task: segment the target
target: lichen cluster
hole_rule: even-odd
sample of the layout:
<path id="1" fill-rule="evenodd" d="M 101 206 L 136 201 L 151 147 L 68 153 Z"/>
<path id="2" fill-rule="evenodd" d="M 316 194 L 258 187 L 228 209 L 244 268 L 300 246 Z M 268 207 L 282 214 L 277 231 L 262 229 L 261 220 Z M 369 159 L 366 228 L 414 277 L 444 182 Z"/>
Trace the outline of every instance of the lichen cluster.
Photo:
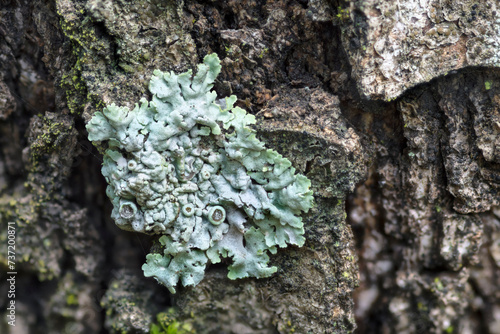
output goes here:
<path id="1" fill-rule="evenodd" d="M 311 208 L 313 199 L 309 180 L 304 176 L 296 173 L 290 162 L 272 149 L 267 149 L 248 125 L 256 122 L 255 118 L 238 107 L 233 107 L 237 97 L 232 96 L 216 103 L 216 93 L 210 91 L 221 67 L 217 54 L 205 56 L 204 64 L 200 64 L 194 78 L 191 71 L 179 74 L 155 71 L 148 87 L 153 95 L 152 102 L 142 99 L 133 110 L 113 104 L 96 113 L 87 126 L 90 141 L 107 141 L 109 148 L 105 151 L 102 172 L 108 183 L 107 193 L 113 204 L 112 217 L 120 228 L 141 232 L 162 234 L 159 240 L 164 247 L 163 254 L 149 254 L 143 268 L 146 277 L 153 276 L 173 293 L 179 280 L 185 286 L 198 284 L 203 277 L 207 263 L 218 263 L 223 258 L 232 258 L 228 276 L 232 279 L 247 277 L 268 277 L 278 269 L 268 266 L 268 252 L 275 253 L 278 247 L 285 247 L 289 244 L 301 246 L 305 240 L 301 212 L 306 212 Z"/>

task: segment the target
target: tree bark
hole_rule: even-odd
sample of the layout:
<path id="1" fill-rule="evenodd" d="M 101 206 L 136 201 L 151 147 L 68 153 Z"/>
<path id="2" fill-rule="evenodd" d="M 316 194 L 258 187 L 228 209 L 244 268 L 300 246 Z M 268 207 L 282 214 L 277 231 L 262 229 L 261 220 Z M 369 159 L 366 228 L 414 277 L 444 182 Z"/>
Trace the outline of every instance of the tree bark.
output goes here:
<path id="1" fill-rule="evenodd" d="M 9 325 L 10 284 L 0 286 L 0 333 L 155 333 L 154 326 L 176 328 L 177 333 L 500 333 L 500 173 L 500 59 L 500 24 L 497 2 L 381 0 L 358 1 L 300 0 L 185 1 L 163 0 L 6 0 L 0 5 L 0 266 L 2 277 L 15 270 L 15 325 Z M 237 95 L 238 105 L 256 116 L 258 137 L 291 161 L 294 167 L 311 180 L 316 206 L 304 216 L 306 245 L 279 250 L 270 260 L 279 270 L 269 279 L 228 280 L 226 265 L 211 265 L 200 285 L 180 289 L 174 296 L 139 270 L 156 238 L 120 230 L 110 218 L 111 209 L 100 170 L 102 152 L 88 141 L 85 126 L 95 112 L 112 103 L 130 107 L 142 97 L 150 98 L 147 86 L 154 70 L 182 72 L 194 68 L 208 53 L 217 53 L 223 67 L 214 87 L 219 97 Z M 8 245 L 10 225 L 15 226 L 16 255 L 14 269 L 9 268 Z"/>

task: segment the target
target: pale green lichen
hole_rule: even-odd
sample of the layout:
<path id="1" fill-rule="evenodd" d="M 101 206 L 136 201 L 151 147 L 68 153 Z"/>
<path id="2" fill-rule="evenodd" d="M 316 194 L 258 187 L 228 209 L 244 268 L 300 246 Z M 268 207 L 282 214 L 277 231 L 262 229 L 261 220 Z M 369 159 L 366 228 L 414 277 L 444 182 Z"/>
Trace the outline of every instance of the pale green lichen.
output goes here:
<path id="1" fill-rule="evenodd" d="M 90 141 L 108 141 L 108 148 L 105 153 L 102 172 L 108 183 L 107 193 L 114 206 L 112 217 L 120 228 L 142 232 L 162 234 L 159 240 L 164 247 L 163 254 L 149 254 L 143 268 L 146 277 L 153 276 L 173 293 L 179 280 L 185 286 L 198 284 L 203 277 L 207 264 L 221 262 L 221 258 L 232 258 L 228 276 L 232 279 L 248 277 L 268 277 L 278 269 L 268 266 L 268 252 L 275 253 L 278 247 L 285 247 L 289 244 L 302 246 L 305 240 L 301 212 L 306 212 L 311 208 L 313 199 L 309 180 L 304 176 L 296 173 L 290 162 L 272 149 L 267 149 L 248 125 L 255 123 L 255 117 L 238 107 L 233 107 L 237 97 L 232 96 L 216 103 L 216 93 L 210 91 L 221 67 L 217 55 L 213 54 L 205 57 L 195 76 L 189 71 L 178 75 L 155 71 L 149 86 L 153 99 L 149 102 L 144 99 L 133 110 L 113 104 L 96 113 L 87 126 Z"/>

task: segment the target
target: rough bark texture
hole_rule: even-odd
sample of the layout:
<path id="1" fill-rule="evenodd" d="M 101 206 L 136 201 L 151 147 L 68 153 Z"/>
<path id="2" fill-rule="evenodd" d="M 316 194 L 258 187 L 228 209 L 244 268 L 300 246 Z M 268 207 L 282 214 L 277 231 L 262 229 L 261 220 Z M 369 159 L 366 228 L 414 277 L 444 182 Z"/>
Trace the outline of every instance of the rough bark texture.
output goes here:
<path id="1" fill-rule="evenodd" d="M 169 1 L 165 0 L 4 0 L 0 15 L 0 270 L 7 273 L 7 221 L 16 222 L 16 328 L 6 324 L 7 285 L 0 285 L 0 333 L 149 333 L 153 323 L 169 324 L 181 333 L 494 333 L 500 333 L 500 109 L 499 31 L 497 2 L 382 0 L 341 2 L 318 0 Z M 214 88 L 219 96 L 237 95 L 241 107 L 256 115 L 259 138 L 291 160 L 294 166 L 312 180 L 316 207 L 304 216 L 307 240 L 304 247 L 280 250 L 270 261 L 280 269 L 269 279 L 228 280 L 225 265 L 212 266 L 199 286 L 181 289 L 174 296 L 139 271 L 155 238 L 119 230 L 110 219 L 111 206 L 105 194 L 106 185 L 100 173 L 101 154 L 86 140 L 85 121 L 109 103 L 129 106 L 147 93 L 147 84 L 154 69 L 181 71 L 192 68 L 208 53 L 218 53 L 224 67 Z"/>
<path id="2" fill-rule="evenodd" d="M 406 89 L 466 66 L 500 66 L 500 22 L 499 3 L 495 1 L 477 1 L 405 0 L 401 1 L 364 0 L 360 1 L 349 1 L 339 7 L 343 30 L 342 40 L 353 67 L 353 76 L 356 80 L 361 93 L 370 98 L 378 98 L 390 100 L 399 96 Z"/>

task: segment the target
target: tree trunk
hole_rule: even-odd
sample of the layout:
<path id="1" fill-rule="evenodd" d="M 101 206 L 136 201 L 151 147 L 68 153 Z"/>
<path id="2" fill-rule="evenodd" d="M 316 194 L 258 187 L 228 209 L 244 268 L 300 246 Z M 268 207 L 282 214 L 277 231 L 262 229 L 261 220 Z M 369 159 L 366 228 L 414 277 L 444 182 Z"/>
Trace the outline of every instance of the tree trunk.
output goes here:
<path id="1" fill-rule="evenodd" d="M 8 284 L 0 285 L 1 333 L 394 333 L 500 333 L 500 110 L 500 23 L 497 2 L 384 0 L 353 1 L 305 0 L 180 1 L 168 0 L 4 0 L 0 6 L 0 224 L 0 269 Z M 180 287 L 175 295 L 142 274 L 141 266 L 158 237 L 122 231 L 111 221 L 111 206 L 101 172 L 102 152 L 88 141 L 85 124 L 108 104 L 132 107 L 143 97 L 149 99 L 148 83 L 155 69 L 179 73 L 193 68 L 209 53 L 218 53 L 223 68 L 213 88 L 219 98 L 236 94 L 239 106 L 258 117 L 255 126 L 259 139 L 290 160 L 296 170 L 311 179 L 315 201 L 313 209 L 304 214 L 306 245 L 281 249 L 270 260 L 279 270 L 269 278 L 229 280 L 226 264 L 210 266 L 200 284 L 193 287 Z M 15 240 L 15 255 L 8 250 L 9 240 Z"/>

